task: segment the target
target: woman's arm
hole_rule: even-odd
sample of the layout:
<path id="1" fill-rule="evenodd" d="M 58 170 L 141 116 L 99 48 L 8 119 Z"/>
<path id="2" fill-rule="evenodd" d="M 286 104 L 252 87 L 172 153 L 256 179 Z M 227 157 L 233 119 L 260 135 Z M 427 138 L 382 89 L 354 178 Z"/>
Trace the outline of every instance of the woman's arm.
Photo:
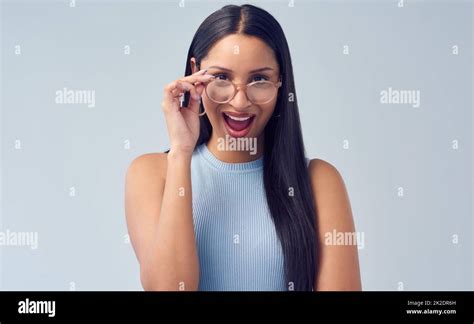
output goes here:
<path id="1" fill-rule="evenodd" d="M 140 265 L 140 279 L 145 290 L 197 290 L 199 283 L 199 266 L 192 213 L 191 170 L 191 159 L 199 134 L 200 121 L 199 116 L 200 97 L 204 88 L 204 84 L 214 77 L 210 75 L 205 75 L 206 70 L 201 70 L 193 74 L 174 81 L 164 87 L 162 107 L 167 126 L 170 143 L 170 150 L 168 154 L 146 154 L 133 161 L 127 172 L 126 181 L 126 214 L 130 237 Z M 179 98 L 186 92 L 190 92 L 190 98 L 186 107 L 181 107 Z"/>
<path id="2" fill-rule="evenodd" d="M 317 214 L 316 222 L 318 226 L 319 250 L 319 268 L 317 271 L 317 278 L 314 290 L 325 290 L 340 291 L 345 290 L 358 291 L 362 289 L 360 275 L 357 245 L 348 244 L 342 245 L 330 245 L 328 239 L 336 233 L 353 233 L 353 238 L 356 237 L 355 227 L 348 195 L 342 177 L 335 167 L 325 161 L 318 159 L 314 159 L 310 162 L 309 169 Z"/>
<path id="3" fill-rule="evenodd" d="M 190 171 L 190 156 L 177 154 L 171 152 L 167 154 L 145 154 L 134 160 L 130 166 L 126 178 L 126 193 L 125 204 L 127 221 L 130 237 L 140 265 L 140 277 L 144 290 L 197 290 L 199 278 L 198 261 L 192 216 L 192 205 Z"/>

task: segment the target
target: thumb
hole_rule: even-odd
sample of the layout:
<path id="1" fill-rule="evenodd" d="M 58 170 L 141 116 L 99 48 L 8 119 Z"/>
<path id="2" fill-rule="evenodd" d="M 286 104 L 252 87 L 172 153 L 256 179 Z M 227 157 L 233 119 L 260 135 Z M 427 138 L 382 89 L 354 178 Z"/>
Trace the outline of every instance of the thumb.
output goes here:
<path id="1" fill-rule="evenodd" d="M 203 92 L 204 88 L 205 87 L 201 84 L 195 86 L 196 93 L 199 95 L 199 99 L 196 99 L 191 96 L 190 95 L 189 109 L 194 112 L 198 114 L 200 113 L 199 111 L 201 100 L 201 96 Z"/>

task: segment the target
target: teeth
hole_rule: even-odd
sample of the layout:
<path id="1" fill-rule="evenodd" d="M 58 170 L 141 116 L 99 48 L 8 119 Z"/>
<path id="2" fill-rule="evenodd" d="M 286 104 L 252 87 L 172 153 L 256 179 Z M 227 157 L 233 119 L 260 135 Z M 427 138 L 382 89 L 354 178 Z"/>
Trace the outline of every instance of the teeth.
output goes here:
<path id="1" fill-rule="evenodd" d="M 226 114 L 224 114 L 228 117 L 233 120 L 238 121 L 245 121 L 251 118 L 249 116 L 247 117 L 237 117 Z"/>

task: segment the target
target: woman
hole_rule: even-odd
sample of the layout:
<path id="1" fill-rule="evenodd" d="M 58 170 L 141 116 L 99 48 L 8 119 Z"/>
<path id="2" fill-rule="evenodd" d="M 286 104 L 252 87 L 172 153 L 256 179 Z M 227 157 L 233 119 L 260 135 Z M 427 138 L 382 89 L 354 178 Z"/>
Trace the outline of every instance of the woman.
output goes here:
<path id="1" fill-rule="evenodd" d="M 307 160 L 304 151 L 289 48 L 280 24 L 266 11 L 251 5 L 228 5 L 210 15 L 199 27 L 191 43 L 186 64 L 185 76 L 165 86 L 162 106 L 167 125 L 170 144 L 169 152 L 142 155 L 132 162 L 126 176 L 126 217 L 131 240 L 140 265 L 141 282 L 145 290 L 359 290 L 361 286 L 356 245 L 325 245 L 327 235 L 335 232 L 354 232 L 354 224 L 347 192 L 339 172 L 329 163 L 319 159 Z"/>

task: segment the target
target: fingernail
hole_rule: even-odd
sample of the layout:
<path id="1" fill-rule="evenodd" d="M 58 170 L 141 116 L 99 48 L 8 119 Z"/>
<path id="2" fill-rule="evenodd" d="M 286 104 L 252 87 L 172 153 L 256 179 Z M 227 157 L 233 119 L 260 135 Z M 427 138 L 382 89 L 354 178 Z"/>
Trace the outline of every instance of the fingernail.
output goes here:
<path id="1" fill-rule="evenodd" d="M 195 94 L 194 99 L 197 101 L 199 101 L 201 97 L 199 94 Z"/>

